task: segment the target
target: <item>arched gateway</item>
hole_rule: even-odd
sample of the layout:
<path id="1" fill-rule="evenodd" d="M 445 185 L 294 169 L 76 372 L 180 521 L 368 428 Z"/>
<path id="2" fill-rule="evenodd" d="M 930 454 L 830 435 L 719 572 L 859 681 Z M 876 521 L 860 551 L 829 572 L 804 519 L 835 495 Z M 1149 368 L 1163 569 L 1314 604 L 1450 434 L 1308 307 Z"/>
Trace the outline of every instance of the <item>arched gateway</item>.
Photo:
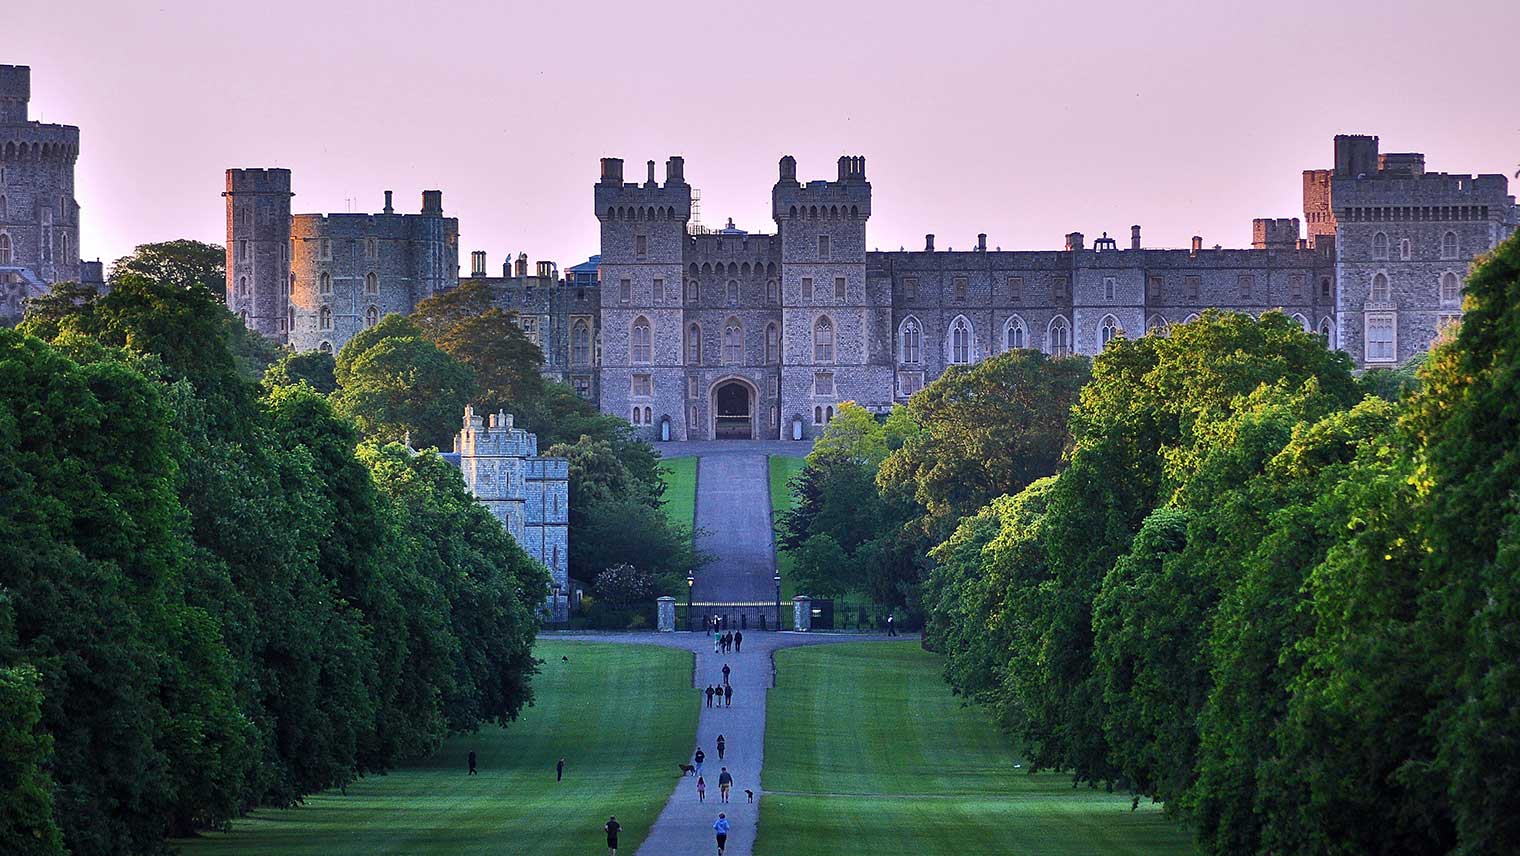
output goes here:
<path id="1" fill-rule="evenodd" d="M 741 379 L 726 379 L 715 384 L 712 390 L 713 438 L 718 439 L 733 439 L 746 440 L 755 439 L 756 392 L 751 384 Z"/>

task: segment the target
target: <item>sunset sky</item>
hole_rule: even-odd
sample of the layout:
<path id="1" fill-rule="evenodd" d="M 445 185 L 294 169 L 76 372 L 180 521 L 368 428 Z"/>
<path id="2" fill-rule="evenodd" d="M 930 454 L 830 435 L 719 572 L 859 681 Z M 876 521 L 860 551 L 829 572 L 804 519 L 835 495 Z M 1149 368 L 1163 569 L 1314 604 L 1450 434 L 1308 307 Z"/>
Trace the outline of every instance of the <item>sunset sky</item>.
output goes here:
<path id="1" fill-rule="evenodd" d="M 1520 1 L 1318 2 L 869 3 L 847 10 L 828 2 L 706 3 L 285 2 L 61 0 L 6 4 L 1 62 L 32 66 L 32 118 L 82 127 L 77 179 L 85 258 L 115 259 L 139 243 L 185 237 L 222 242 L 224 169 L 275 166 L 293 170 L 295 212 L 379 211 L 383 189 L 395 189 L 398 210 L 417 211 L 422 189 L 441 188 L 446 212 L 461 219 L 461 257 L 483 248 L 496 271 L 507 252 L 574 265 L 598 249 L 591 194 L 601 156 L 624 157 L 630 178 L 641 181 L 646 160 L 682 154 L 706 224 L 770 232 L 769 193 L 781 155 L 795 155 L 800 179 L 833 178 L 839 154 L 865 154 L 875 196 L 868 243 L 882 249 L 917 248 L 932 231 L 940 248 L 970 248 L 978 232 L 1005 249 L 1055 249 L 1069 230 L 1127 239 L 1130 224 L 1141 223 L 1148 246 L 1184 246 L 1193 233 L 1230 247 L 1249 244 L 1252 216 L 1300 216 L 1300 170 L 1329 166 L 1334 133 L 1376 133 L 1384 151 L 1423 151 L 1432 171 L 1515 174 L 1520 158 Z"/>

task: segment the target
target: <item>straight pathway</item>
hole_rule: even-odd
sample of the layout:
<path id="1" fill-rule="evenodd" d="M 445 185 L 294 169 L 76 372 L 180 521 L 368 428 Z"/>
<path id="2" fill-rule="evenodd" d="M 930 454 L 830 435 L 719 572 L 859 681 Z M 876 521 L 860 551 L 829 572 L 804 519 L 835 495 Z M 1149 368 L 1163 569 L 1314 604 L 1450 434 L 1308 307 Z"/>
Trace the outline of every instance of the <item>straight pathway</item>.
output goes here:
<path id="1" fill-rule="evenodd" d="M 697 572 L 692 594 L 697 602 L 730 602 L 773 603 L 775 596 L 773 577 L 776 568 L 769 488 L 769 466 L 766 454 L 753 452 L 705 455 L 699 458 L 695 521 L 698 532 L 697 547 L 712 558 Z M 763 610 L 774 621 L 774 609 L 728 610 L 736 621 L 741 611 L 747 614 L 752 628 Z"/>
<path id="2" fill-rule="evenodd" d="M 773 683 L 774 670 L 773 653 L 780 648 L 830 643 L 886 640 L 882 634 L 784 633 L 752 631 L 744 634 L 743 652 L 713 653 L 712 636 L 698 633 L 546 634 L 545 639 L 651 644 L 694 651 L 695 655 L 693 703 L 701 706 L 695 749 L 700 746 L 706 755 L 703 772 L 707 787 L 707 801 L 698 802 L 694 776 L 679 777 L 672 795 L 638 852 L 638 856 L 709 856 L 716 852 L 713 824 L 722 811 L 732 823 L 725 856 L 752 856 L 763 792 L 760 785 L 763 760 L 767 692 Z M 705 696 L 698 692 L 711 683 L 722 685 L 721 669 L 726 662 L 731 668 L 730 681 L 734 688 L 733 707 L 706 708 Z M 717 778 L 723 765 L 735 777 L 730 804 L 720 804 Z M 726 739 L 725 759 L 718 759 L 715 743 L 720 732 Z M 693 763 L 691 756 L 670 761 L 673 777 L 678 763 Z M 748 803 L 744 789 L 754 790 L 755 803 Z M 616 807 L 609 807 L 605 814 L 616 814 Z"/>

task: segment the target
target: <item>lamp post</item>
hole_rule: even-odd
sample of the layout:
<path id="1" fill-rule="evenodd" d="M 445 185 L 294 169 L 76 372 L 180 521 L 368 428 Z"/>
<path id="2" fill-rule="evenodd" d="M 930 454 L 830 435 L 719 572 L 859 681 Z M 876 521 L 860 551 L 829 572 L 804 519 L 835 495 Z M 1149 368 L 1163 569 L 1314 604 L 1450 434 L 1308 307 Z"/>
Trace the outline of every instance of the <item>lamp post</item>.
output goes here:
<path id="1" fill-rule="evenodd" d="M 559 584 L 555 584 L 552 588 L 552 622 L 557 623 L 561 621 L 559 610 L 559 601 L 562 588 Z"/>
<path id="2" fill-rule="evenodd" d="M 692 631 L 694 626 L 693 621 L 693 607 L 692 598 L 695 579 L 693 574 L 689 573 L 686 579 L 688 586 L 688 610 L 687 614 L 688 622 L 688 632 Z"/>
<path id="3" fill-rule="evenodd" d="M 773 581 L 775 585 L 776 628 L 778 632 L 782 629 L 781 594 L 781 576 L 778 570 L 773 577 Z"/>

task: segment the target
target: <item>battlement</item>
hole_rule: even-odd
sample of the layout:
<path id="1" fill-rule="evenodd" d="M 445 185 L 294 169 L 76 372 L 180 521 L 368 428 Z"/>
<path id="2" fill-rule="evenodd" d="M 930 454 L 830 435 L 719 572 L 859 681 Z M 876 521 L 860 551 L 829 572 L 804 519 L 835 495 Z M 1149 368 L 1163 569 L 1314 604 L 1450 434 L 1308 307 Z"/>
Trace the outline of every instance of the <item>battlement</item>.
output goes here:
<path id="1" fill-rule="evenodd" d="M 1260 250 L 1265 249 L 1292 249 L 1297 247 L 1300 236 L 1300 220 L 1296 218 L 1257 218 L 1252 220 L 1252 248 Z"/>
<path id="2" fill-rule="evenodd" d="M 455 451 L 466 457 L 535 457 L 537 453 L 537 440 L 536 435 L 514 426 L 512 415 L 500 410 L 486 418 L 477 415 L 472 406 L 466 406 L 464 413 L 462 428 L 455 438 Z"/>
<path id="3" fill-rule="evenodd" d="M 773 188 L 773 218 L 777 221 L 803 219 L 838 219 L 861 220 L 869 218 L 871 211 L 871 187 L 865 176 L 865 158 L 860 156 L 842 156 L 838 162 L 838 181 L 814 180 L 801 185 L 797 180 L 795 158 L 789 155 L 781 158 L 778 181 Z"/>
<path id="4" fill-rule="evenodd" d="M 666 163 L 666 180 L 663 186 L 655 180 L 655 161 L 648 161 L 646 179 L 643 184 L 623 181 L 623 160 L 619 158 L 601 158 L 601 178 L 594 190 L 595 213 L 599 220 L 606 222 L 621 220 L 664 220 L 684 223 L 690 219 L 692 191 L 684 178 L 684 158 L 672 155 Z"/>
<path id="5" fill-rule="evenodd" d="M 1418 175 L 1401 172 L 1392 174 L 1384 173 L 1356 178 L 1336 177 L 1333 189 L 1333 204 L 1338 212 L 1350 207 L 1394 204 L 1404 206 L 1459 205 L 1484 205 L 1500 207 L 1510 203 L 1507 176 L 1500 174 L 1470 175 L 1424 172 Z"/>
<path id="6" fill-rule="evenodd" d="M 291 173 L 290 169 L 268 168 L 226 169 L 226 193 L 291 193 Z"/>
<path id="7" fill-rule="evenodd" d="M 30 70 L 29 66 L 0 65 L 0 124 L 20 124 L 28 122 L 28 108 L 30 96 Z"/>

